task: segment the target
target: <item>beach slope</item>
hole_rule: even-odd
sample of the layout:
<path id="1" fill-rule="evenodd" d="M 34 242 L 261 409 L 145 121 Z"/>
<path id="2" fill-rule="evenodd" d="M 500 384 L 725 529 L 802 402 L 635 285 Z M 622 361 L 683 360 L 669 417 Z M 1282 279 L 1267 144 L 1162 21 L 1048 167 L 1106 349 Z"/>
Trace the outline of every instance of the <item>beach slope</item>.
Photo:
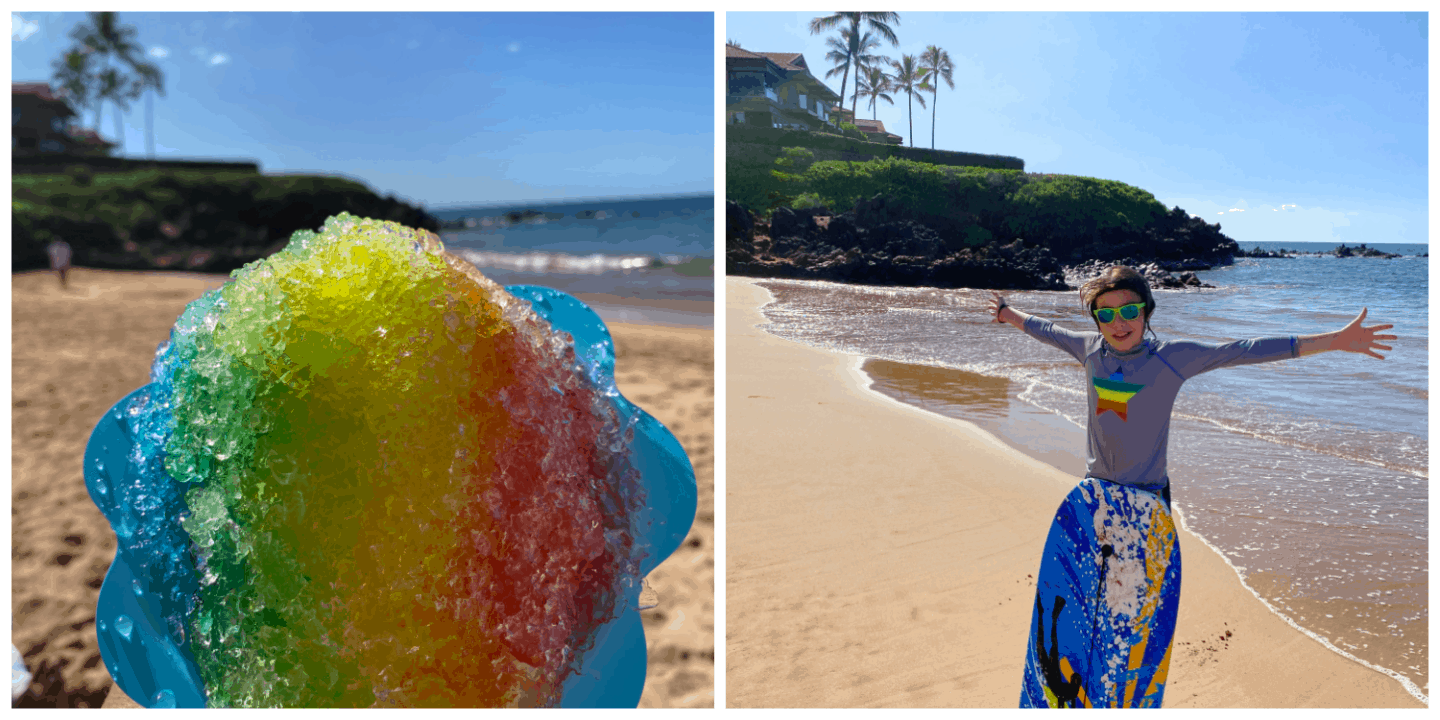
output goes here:
<path id="1" fill-rule="evenodd" d="M 857 358 L 787 342 L 758 330 L 768 293 L 749 279 L 726 280 L 727 386 L 727 698 L 730 707 L 1016 707 L 1037 568 L 1054 509 L 1079 479 L 1015 451 L 973 425 L 911 408 L 866 390 Z M 1244 588 L 1222 558 L 1183 530 L 1184 586 L 1166 697 L 1166 707 L 1422 707 L 1396 680 L 1345 659 L 1277 618 Z"/>

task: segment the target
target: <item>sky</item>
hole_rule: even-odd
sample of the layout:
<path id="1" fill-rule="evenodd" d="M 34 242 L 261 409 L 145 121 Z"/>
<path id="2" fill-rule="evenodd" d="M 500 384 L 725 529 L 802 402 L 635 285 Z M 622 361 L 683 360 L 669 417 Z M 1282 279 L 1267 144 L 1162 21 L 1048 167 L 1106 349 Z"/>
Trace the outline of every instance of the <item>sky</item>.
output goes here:
<path id="1" fill-rule="evenodd" d="M 925 94 L 927 108 L 913 107 L 915 146 L 932 147 L 942 149 L 1021 157 L 1028 172 L 1071 174 L 1121 181 L 1151 191 L 1159 201 L 1221 225 L 1223 232 L 1240 242 L 1428 243 L 1428 22 L 1424 13 L 900 13 L 897 48 L 886 43 L 874 51 L 897 60 L 904 54 L 919 56 L 932 44 L 952 57 L 954 90 L 942 82 L 937 97 Z M 725 17 L 724 36 L 755 52 L 802 52 L 814 75 L 840 93 L 841 75 L 828 79 L 825 40 L 837 31 L 811 35 L 808 23 L 821 12 L 729 13 Z M 903 91 L 873 111 L 862 98 L 857 117 L 878 117 L 889 131 L 912 141 Z M 846 84 L 847 105 L 854 86 L 853 75 Z"/>
<path id="2" fill-rule="evenodd" d="M 702 193 L 714 191 L 714 13 L 123 13 L 118 20 L 137 29 L 137 41 L 165 74 L 165 95 L 154 99 L 154 129 L 157 159 L 216 158 L 258 161 L 265 173 L 317 172 L 347 176 L 431 209 L 525 201 Z M 12 12 L 12 82 L 50 82 L 53 62 L 74 44 L 68 32 L 85 18 L 84 13 Z M 123 156 L 146 157 L 145 100 L 140 99 L 124 115 Z M 116 140 L 114 105 L 106 103 L 98 130 L 103 138 Z M 81 115 L 82 127 L 96 127 L 93 106 Z"/>

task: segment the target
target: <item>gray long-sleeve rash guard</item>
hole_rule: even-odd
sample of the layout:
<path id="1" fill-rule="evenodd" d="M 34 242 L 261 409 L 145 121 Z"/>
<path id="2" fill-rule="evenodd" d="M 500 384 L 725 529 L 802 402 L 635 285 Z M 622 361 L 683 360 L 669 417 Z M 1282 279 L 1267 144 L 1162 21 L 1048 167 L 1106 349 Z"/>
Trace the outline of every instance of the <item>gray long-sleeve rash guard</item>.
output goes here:
<path id="1" fill-rule="evenodd" d="M 1124 356 L 1114 351 L 1099 332 L 1076 332 L 1057 326 L 1047 320 L 1030 316 L 1022 327 L 1028 335 L 1070 354 L 1084 366 L 1088 378 L 1087 471 L 1090 476 L 1158 491 L 1168 484 L 1166 460 L 1171 413 L 1182 382 L 1203 372 L 1228 366 L 1259 363 L 1298 357 L 1298 340 L 1295 336 L 1254 339 L 1214 345 L 1190 341 L 1149 341 Z"/>

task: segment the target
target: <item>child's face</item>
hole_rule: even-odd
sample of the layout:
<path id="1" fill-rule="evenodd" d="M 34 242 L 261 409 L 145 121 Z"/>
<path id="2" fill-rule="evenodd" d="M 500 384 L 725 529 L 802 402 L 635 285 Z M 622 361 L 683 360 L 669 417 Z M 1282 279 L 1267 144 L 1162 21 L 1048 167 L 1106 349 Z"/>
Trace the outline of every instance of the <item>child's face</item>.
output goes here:
<path id="1" fill-rule="evenodd" d="M 1107 342 L 1118 352 L 1126 352 L 1138 347 L 1143 340 L 1143 333 L 1145 325 L 1145 316 L 1143 311 L 1133 320 L 1125 320 L 1118 311 L 1111 323 L 1100 323 L 1096 320 L 1099 329 Z M 1118 308 L 1125 305 L 1143 303 L 1143 299 L 1136 293 L 1130 290 L 1112 290 L 1097 297 L 1096 308 Z"/>

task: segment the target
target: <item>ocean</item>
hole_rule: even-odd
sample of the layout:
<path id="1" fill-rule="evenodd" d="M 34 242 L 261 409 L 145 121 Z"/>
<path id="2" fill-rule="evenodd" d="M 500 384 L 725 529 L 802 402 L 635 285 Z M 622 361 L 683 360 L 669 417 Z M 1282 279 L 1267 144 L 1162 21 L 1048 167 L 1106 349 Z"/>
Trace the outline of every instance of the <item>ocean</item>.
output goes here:
<path id="1" fill-rule="evenodd" d="M 1168 458 L 1174 503 L 1182 522 L 1228 560 L 1247 587 L 1280 616 L 1338 652 L 1393 676 L 1417 697 L 1428 696 L 1428 274 L 1427 245 L 1371 244 L 1374 248 L 1406 256 L 1394 259 L 1315 257 L 1237 260 L 1234 265 L 1196 273 L 1215 289 L 1157 292 L 1152 326 L 1161 339 L 1190 339 L 1208 342 L 1339 330 L 1367 306 L 1366 325 L 1392 322 L 1397 339 L 1383 361 L 1353 353 L 1333 352 L 1275 363 L 1221 369 L 1187 381 L 1175 405 Z M 856 286 L 818 281 L 762 280 L 776 300 L 764 308 L 764 331 L 802 343 L 859 355 L 875 391 L 939 414 L 974 422 L 1019 449 L 1080 478 L 1084 473 L 1086 401 L 1083 369 L 1068 356 L 1009 327 L 993 324 L 986 308 L 988 290 Z M 1095 329 L 1080 309 L 1078 291 L 1012 291 L 1004 294 L 1014 307 L 1076 330 Z M 1241 247 L 1325 252 L 1333 243 L 1241 243 Z"/>
<path id="2" fill-rule="evenodd" d="M 714 273 L 714 194 L 709 193 L 669 197 L 604 198 L 546 203 L 457 207 L 430 211 L 442 221 L 441 237 L 447 249 L 474 264 L 488 277 L 500 284 L 535 284 L 556 288 L 583 299 L 607 321 L 713 327 Z"/>

